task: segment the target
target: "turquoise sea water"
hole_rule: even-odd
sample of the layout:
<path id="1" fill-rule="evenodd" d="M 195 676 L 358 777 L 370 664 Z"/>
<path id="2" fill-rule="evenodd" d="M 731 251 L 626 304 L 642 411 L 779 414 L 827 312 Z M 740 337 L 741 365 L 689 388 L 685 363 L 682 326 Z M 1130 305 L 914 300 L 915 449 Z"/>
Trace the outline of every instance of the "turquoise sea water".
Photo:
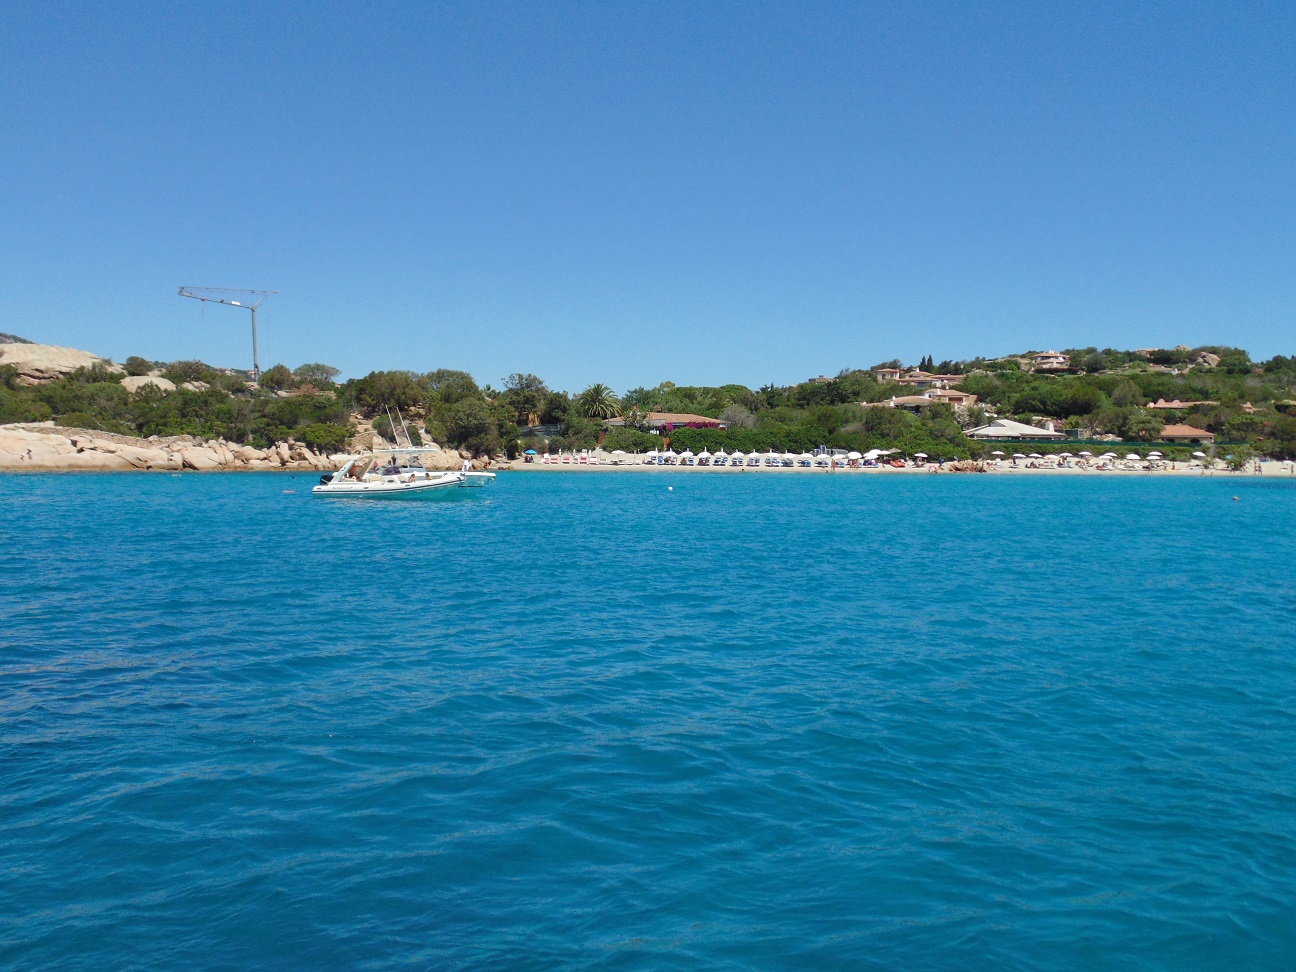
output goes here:
<path id="1" fill-rule="evenodd" d="M 311 498 L 312 477 L 277 475 L 8 476 L 0 484 L 0 966 L 19 968 L 464 968 L 1291 969 L 1296 958 L 1296 482 L 1257 479 L 663 474 L 513 474 L 444 502 L 385 504 Z"/>

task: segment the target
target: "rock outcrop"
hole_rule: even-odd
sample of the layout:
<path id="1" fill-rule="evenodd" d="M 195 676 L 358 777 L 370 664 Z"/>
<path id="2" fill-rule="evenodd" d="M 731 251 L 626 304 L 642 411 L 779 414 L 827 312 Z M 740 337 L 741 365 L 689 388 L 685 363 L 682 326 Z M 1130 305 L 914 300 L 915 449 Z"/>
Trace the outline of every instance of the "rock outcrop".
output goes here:
<path id="1" fill-rule="evenodd" d="M 122 372 L 122 368 L 103 358 L 82 350 L 34 343 L 0 343 L 0 365 L 11 365 L 17 369 L 20 381 L 27 384 L 35 384 L 56 379 L 79 368 L 101 365 L 116 373 Z"/>
<path id="2" fill-rule="evenodd" d="M 169 470 L 228 471 L 277 469 L 311 471 L 332 471 L 339 467 L 339 461 L 318 455 L 303 445 L 294 442 L 282 443 L 267 451 L 246 446 L 188 436 L 145 439 L 91 430 L 59 428 L 50 423 L 0 426 L 0 471 L 25 470 L 38 471 L 87 470 Z"/>
<path id="3" fill-rule="evenodd" d="M 274 470 L 335 471 L 349 456 L 345 454 L 323 455 L 296 441 L 279 442 L 265 450 L 221 440 L 206 440 L 193 436 L 154 437 L 146 439 L 93 430 L 63 428 L 47 422 L 0 426 L 0 471 L 120 470 L 225 471 Z M 419 457 L 430 471 L 460 470 L 468 454 L 433 446 Z M 474 469 L 490 468 L 490 459 L 471 460 Z"/>
<path id="4" fill-rule="evenodd" d="M 119 383 L 131 393 L 135 393 L 146 387 L 154 387 L 164 392 L 171 392 L 176 390 L 175 384 L 168 379 L 159 376 L 147 375 L 123 377 Z"/>

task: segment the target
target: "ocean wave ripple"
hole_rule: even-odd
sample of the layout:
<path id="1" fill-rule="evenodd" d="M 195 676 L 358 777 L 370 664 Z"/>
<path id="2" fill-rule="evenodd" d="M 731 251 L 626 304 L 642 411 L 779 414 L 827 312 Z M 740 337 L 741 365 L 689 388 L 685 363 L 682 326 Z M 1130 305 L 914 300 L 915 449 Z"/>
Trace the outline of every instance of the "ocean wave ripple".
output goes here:
<path id="1" fill-rule="evenodd" d="M 512 475 L 467 500 L 391 506 L 312 500 L 305 476 L 35 476 L 1 479 L 0 633 L 0 962 L 21 967 L 432 967 L 1287 968 L 1296 949 L 1296 487 L 1272 482 L 805 476 Z"/>

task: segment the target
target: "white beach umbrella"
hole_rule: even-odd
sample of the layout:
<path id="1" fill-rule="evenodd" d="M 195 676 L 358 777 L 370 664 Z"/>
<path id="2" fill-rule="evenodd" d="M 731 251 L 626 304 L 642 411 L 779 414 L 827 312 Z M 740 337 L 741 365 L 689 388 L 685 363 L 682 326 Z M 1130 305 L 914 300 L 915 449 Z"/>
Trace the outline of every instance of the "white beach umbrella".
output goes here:
<path id="1" fill-rule="evenodd" d="M 1059 458 L 1070 458 L 1074 455 L 1068 452 L 1064 452 L 1059 454 Z"/>
<path id="2" fill-rule="evenodd" d="M 1006 454 L 1000 450 L 996 450 L 991 453 L 991 455 L 996 456 L 1003 456 Z"/>
<path id="3" fill-rule="evenodd" d="M 736 459 L 745 459 L 746 457 L 744 453 L 740 451 L 735 451 L 731 456 L 731 458 Z"/>
<path id="4" fill-rule="evenodd" d="M 626 455 L 627 453 L 623 450 L 613 450 L 611 454 L 614 455 Z"/>
<path id="5" fill-rule="evenodd" d="M 1027 458 L 1026 454 L 1016 453 L 1013 456 L 1014 459 Z"/>
<path id="6" fill-rule="evenodd" d="M 1198 458 L 1205 458 L 1206 454 L 1202 452 L 1198 451 L 1192 453 L 1193 457 Z"/>
<path id="7" fill-rule="evenodd" d="M 847 459 L 853 461 L 862 459 L 861 453 L 853 451 L 848 453 Z"/>
<path id="8" fill-rule="evenodd" d="M 689 458 L 694 457 L 694 453 L 690 450 L 686 450 L 680 453 L 680 457 L 685 458 Z"/>
<path id="9" fill-rule="evenodd" d="M 1088 451 L 1081 451 L 1079 454 L 1080 456 L 1088 458 L 1088 457 L 1092 457 L 1092 453 Z"/>
<path id="10" fill-rule="evenodd" d="M 711 458 L 712 454 L 704 449 L 703 451 L 697 454 L 697 458 Z"/>
<path id="11" fill-rule="evenodd" d="M 1148 458 L 1161 458 L 1163 454 L 1158 451 L 1150 451 L 1148 454 Z"/>
<path id="12" fill-rule="evenodd" d="M 678 457 L 678 454 L 673 450 L 669 449 L 662 453 L 663 456 L 670 457 Z"/>
<path id="13" fill-rule="evenodd" d="M 1142 458 L 1136 453 L 1131 453 L 1126 454 L 1125 459 L 1128 460 L 1139 460 Z"/>
<path id="14" fill-rule="evenodd" d="M 655 457 L 660 454 L 657 449 L 647 451 L 644 455 L 651 457 Z"/>
<path id="15" fill-rule="evenodd" d="M 728 458 L 728 454 L 722 449 L 713 454 L 713 458 Z"/>
<path id="16" fill-rule="evenodd" d="M 1033 454 L 1029 454 L 1028 458 L 1037 459 L 1042 458 L 1041 454 L 1035 453 L 1031 453 Z"/>

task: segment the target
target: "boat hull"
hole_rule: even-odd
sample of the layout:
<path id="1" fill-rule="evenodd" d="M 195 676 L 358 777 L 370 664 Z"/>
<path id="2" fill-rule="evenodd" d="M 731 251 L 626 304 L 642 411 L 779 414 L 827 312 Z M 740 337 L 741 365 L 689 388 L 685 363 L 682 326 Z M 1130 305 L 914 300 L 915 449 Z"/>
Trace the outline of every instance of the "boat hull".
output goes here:
<path id="1" fill-rule="evenodd" d="M 316 485 L 312 490 L 312 495 L 336 497 L 388 500 L 408 500 L 425 499 L 465 485 L 463 474 L 449 474 L 441 478 L 410 483 L 367 482 L 349 482 Z"/>

